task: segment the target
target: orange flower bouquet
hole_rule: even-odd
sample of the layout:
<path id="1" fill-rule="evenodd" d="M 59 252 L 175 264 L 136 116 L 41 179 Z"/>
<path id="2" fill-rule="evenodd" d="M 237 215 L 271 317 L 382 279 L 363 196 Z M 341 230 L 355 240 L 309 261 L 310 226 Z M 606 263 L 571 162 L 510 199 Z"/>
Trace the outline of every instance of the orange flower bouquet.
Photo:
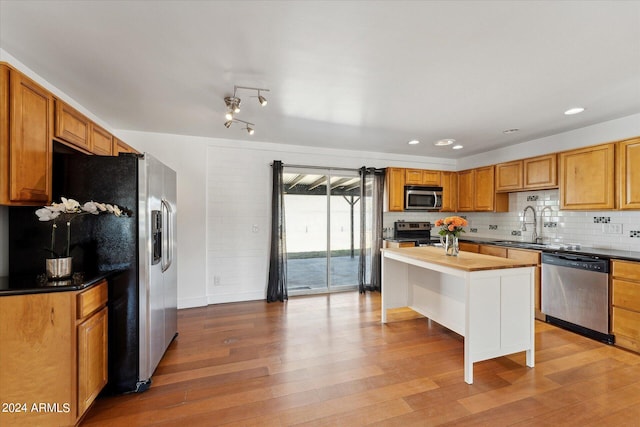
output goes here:
<path id="1" fill-rule="evenodd" d="M 468 226 L 467 220 L 459 216 L 453 216 L 439 219 L 435 222 L 435 227 L 441 227 L 437 234 L 442 236 L 451 235 L 458 237 L 461 233 L 465 232 L 463 228 L 464 226 Z"/>

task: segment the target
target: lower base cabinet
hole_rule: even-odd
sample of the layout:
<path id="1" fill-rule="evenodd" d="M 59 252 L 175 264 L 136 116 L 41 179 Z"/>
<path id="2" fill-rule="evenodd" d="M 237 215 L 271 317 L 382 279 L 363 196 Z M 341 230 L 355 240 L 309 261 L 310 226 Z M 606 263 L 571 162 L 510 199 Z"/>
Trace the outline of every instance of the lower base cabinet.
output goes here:
<path id="1" fill-rule="evenodd" d="M 41 293 L 0 297 L 0 401 L 3 406 L 0 410 L 0 426 L 76 426 L 107 381 L 107 282 L 103 281 L 88 289 L 80 291 Z"/>
<path id="2" fill-rule="evenodd" d="M 615 345 L 637 352 L 640 352 L 640 263 L 627 261 L 613 260 L 611 264 L 612 288 L 612 313 L 611 332 L 615 337 Z"/>

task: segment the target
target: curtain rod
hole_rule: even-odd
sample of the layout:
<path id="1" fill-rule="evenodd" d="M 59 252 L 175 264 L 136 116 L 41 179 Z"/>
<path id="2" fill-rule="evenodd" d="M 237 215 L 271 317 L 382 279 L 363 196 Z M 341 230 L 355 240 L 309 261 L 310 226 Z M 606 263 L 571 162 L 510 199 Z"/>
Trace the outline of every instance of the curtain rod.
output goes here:
<path id="1" fill-rule="evenodd" d="M 360 168 L 349 168 L 329 167 L 317 166 L 299 165 L 295 165 L 287 164 L 283 163 L 282 166 L 285 167 L 297 168 L 316 169 L 333 170 L 352 171 L 356 172 L 360 170 Z M 273 163 L 270 165 L 273 166 Z"/>

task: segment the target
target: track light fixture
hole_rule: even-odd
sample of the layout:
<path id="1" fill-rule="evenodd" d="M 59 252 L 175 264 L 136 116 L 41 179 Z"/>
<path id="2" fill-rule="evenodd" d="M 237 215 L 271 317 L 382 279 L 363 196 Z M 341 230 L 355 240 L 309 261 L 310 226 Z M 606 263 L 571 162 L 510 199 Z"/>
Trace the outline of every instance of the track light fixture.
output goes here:
<path id="1" fill-rule="evenodd" d="M 234 119 L 228 121 L 224 123 L 225 128 L 230 128 L 230 126 L 234 123 L 238 122 L 239 123 L 243 123 L 245 126 L 245 128 L 249 135 L 253 135 L 255 133 L 255 129 L 254 128 L 255 124 L 238 119 L 234 118 Z"/>
<path id="2" fill-rule="evenodd" d="M 246 124 L 246 129 L 250 136 L 254 134 L 253 124 L 235 118 L 235 114 L 240 112 L 241 99 L 236 96 L 238 90 L 248 90 L 257 91 L 257 96 L 250 96 L 253 98 L 257 98 L 260 105 L 265 107 L 267 104 L 267 99 L 260 92 L 269 92 L 269 89 L 249 87 L 239 86 L 234 86 L 233 96 L 228 96 L 223 99 L 227 108 L 225 115 L 226 122 L 224 123 L 225 127 L 229 128 L 233 122 L 241 122 Z"/>

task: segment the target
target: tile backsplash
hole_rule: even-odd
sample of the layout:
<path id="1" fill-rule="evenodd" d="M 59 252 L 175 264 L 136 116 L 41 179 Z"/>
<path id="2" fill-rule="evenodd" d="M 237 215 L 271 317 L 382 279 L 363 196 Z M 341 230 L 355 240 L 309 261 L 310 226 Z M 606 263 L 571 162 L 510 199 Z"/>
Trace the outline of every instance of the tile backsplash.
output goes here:
<path id="1" fill-rule="evenodd" d="M 504 213 L 460 212 L 469 222 L 467 233 L 471 236 L 510 240 L 532 241 L 533 219 L 531 211 L 527 209 L 526 230 L 522 230 L 523 212 L 526 206 L 532 206 L 536 212 L 538 223 L 537 231 L 538 237 L 542 237 L 545 243 L 579 244 L 585 247 L 640 251 L 640 211 L 559 211 L 559 190 L 543 190 L 539 191 L 509 193 L 509 212 Z M 393 231 L 393 223 L 398 220 L 413 221 L 432 221 L 453 214 L 424 212 L 385 212 L 383 220 L 385 228 L 390 236 Z M 435 229 L 432 234 L 437 234 Z"/>

